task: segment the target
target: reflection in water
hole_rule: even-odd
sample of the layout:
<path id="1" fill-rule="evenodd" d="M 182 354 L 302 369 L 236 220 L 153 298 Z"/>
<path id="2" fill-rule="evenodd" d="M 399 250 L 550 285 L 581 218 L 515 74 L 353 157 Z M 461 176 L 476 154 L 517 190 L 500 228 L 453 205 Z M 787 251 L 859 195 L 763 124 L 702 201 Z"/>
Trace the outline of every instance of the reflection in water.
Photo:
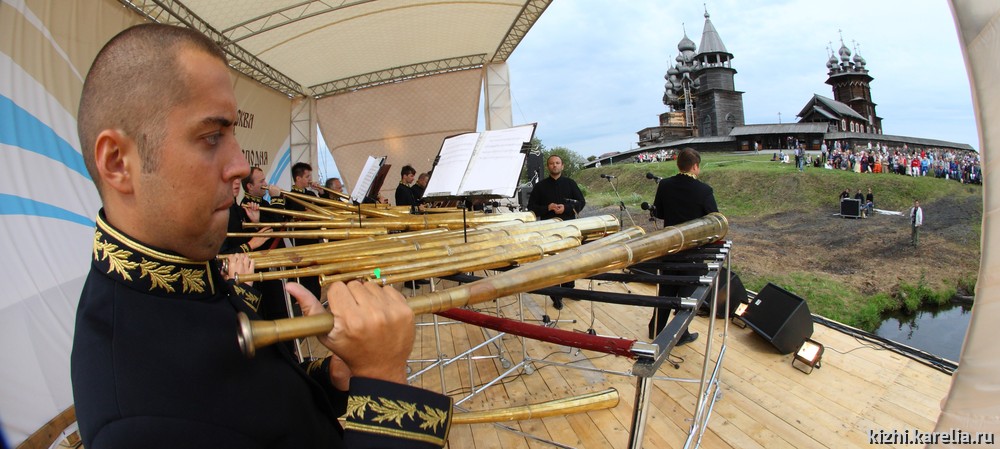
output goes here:
<path id="1" fill-rule="evenodd" d="M 909 315 L 898 313 L 890 315 L 875 332 L 876 335 L 913 347 L 952 361 L 958 361 L 964 339 L 970 321 L 972 305 L 953 304 L 940 307 L 930 307 L 919 310 L 916 314 Z"/>

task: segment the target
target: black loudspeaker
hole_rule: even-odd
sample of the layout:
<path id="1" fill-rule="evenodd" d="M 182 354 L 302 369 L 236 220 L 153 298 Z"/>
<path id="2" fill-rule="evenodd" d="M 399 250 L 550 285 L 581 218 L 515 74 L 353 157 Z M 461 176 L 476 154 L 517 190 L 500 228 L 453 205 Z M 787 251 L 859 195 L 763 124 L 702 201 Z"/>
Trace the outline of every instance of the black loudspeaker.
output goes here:
<path id="1" fill-rule="evenodd" d="M 720 285 L 716 302 L 716 318 L 724 318 L 731 317 L 738 306 L 742 303 L 746 303 L 748 298 L 747 290 L 738 275 L 733 272 L 728 274 L 730 302 L 728 313 L 725 309 L 726 294 L 726 274 L 728 270 L 723 268 L 718 278 L 722 281 Z M 710 312 L 710 304 L 706 301 L 701 310 L 703 316 L 707 316 Z"/>
<path id="2" fill-rule="evenodd" d="M 861 202 L 856 199 L 845 198 L 841 200 L 841 216 L 846 217 L 860 218 L 861 214 Z"/>
<path id="3" fill-rule="evenodd" d="M 811 315 L 805 300 L 769 282 L 749 304 L 742 318 L 753 330 L 771 343 L 782 354 L 788 354 L 797 350 L 813 334 L 813 323 Z"/>

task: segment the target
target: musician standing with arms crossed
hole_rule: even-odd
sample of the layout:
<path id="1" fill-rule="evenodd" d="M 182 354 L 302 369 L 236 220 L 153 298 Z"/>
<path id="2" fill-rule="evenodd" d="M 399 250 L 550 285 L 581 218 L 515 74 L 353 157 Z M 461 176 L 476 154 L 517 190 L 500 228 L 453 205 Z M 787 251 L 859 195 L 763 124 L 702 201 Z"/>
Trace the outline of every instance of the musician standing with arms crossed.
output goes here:
<path id="1" fill-rule="evenodd" d="M 237 105 L 224 53 L 213 41 L 190 29 L 158 24 L 132 26 L 113 38 L 97 56 L 85 80 L 78 117 L 83 159 L 104 203 L 97 220 L 91 269 L 78 308 L 70 367 L 76 412 L 83 444 L 89 449 L 116 447 L 246 448 L 439 447 L 446 442 L 451 412 L 450 398 L 406 385 L 406 359 L 413 347 L 414 315 L 397 291 L 362 282 L 334 283 L 327 291 L 335 323 L 333 330 L 319 340 L 336 355 L 301 367 L 280 344 L 257 351 L 255 359 L 244 358 L 236 342 L 238 311 L 256 317 L 250 306 L 257 295 L 253 287 L 223 279 L 215 256 L 225 235 L 234 181 L 250 173 L 234 134 Z M 307 315 L 329 313 L 300 285 L 287 287 Z M 242 273 L 253 269 L 245 257 L 245 265 L 232 268 Z M 391 414 L 395 406 L 414 412 Z M 336 417 L 345 415 L 343 429 Z"/>
<path id="2" fill-rule="evenodd" d="M 700 173 L 700 154 L 692 148 L 683 148 L 678 155 L 676 161 L 679 170 L 678 174 L 659 182 L 654 201 L 656 217 L 664 220 L 664 226 L 672 226 L 705 216 L 710 213 L 718 211 L 713 189 L 696 178 Z M 654 338 L 666 325 L 669 319 L 669 308 L 656 308 L 649 323 L 649 338 Z M 687 296 L 693 293 L 696 287 L 690 286 L 659 284 L 659 296 Z M 698 338 L 698 333 L 690 333 L 686 327 L 677 344 L 678 346 L 693 342 Z"/>
<path id="3" fill-rule="evenodd" d="M 548 157 L 546 164 L 550 176 L 534 185 L 529 198 L 528 207 L 536 216 L 540 220 L 555 218 L 565 220 L 574 219 L 586 204 L 584 197 L 576 182 L 570 178 L 562 176 L 563 168 L 563 162 L 560 156 L 553 154 Z M 555 310 L 561 310 L 563 306 L 561 297 L 551 296 Z M 560 285 L 572 289 L 576 284 L 572 281 Z"/>

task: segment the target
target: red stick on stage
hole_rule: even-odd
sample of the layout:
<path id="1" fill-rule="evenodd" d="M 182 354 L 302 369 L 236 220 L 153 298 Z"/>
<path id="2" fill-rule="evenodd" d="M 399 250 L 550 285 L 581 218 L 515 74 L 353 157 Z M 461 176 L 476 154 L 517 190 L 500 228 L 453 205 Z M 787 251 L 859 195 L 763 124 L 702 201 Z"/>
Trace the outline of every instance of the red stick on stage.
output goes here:
<path id="1" fill-rule="evenodd" d="M 465 309 L 456 308 L 436 313 L 440 316 L 491 329 L 537 340 L 626 357 L 635 358 L 631 349 L 636 340 L 591 335 L 586 333 L 562 330 L 483 314 Z"/>

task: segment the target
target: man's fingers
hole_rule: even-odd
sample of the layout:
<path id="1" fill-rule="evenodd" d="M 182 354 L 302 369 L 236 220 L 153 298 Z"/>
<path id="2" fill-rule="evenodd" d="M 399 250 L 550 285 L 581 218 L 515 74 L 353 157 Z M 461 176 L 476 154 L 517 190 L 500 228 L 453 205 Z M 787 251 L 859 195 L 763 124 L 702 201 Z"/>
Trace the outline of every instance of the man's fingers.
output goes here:
<path id="1" fill-rule="evenodd" d="M 307 289 L 299 283 L 290 282 L 285 285 L 286 291 L 297 301 L 305 316 L 313 315 L 326 312 L 319 300 Z"/>

